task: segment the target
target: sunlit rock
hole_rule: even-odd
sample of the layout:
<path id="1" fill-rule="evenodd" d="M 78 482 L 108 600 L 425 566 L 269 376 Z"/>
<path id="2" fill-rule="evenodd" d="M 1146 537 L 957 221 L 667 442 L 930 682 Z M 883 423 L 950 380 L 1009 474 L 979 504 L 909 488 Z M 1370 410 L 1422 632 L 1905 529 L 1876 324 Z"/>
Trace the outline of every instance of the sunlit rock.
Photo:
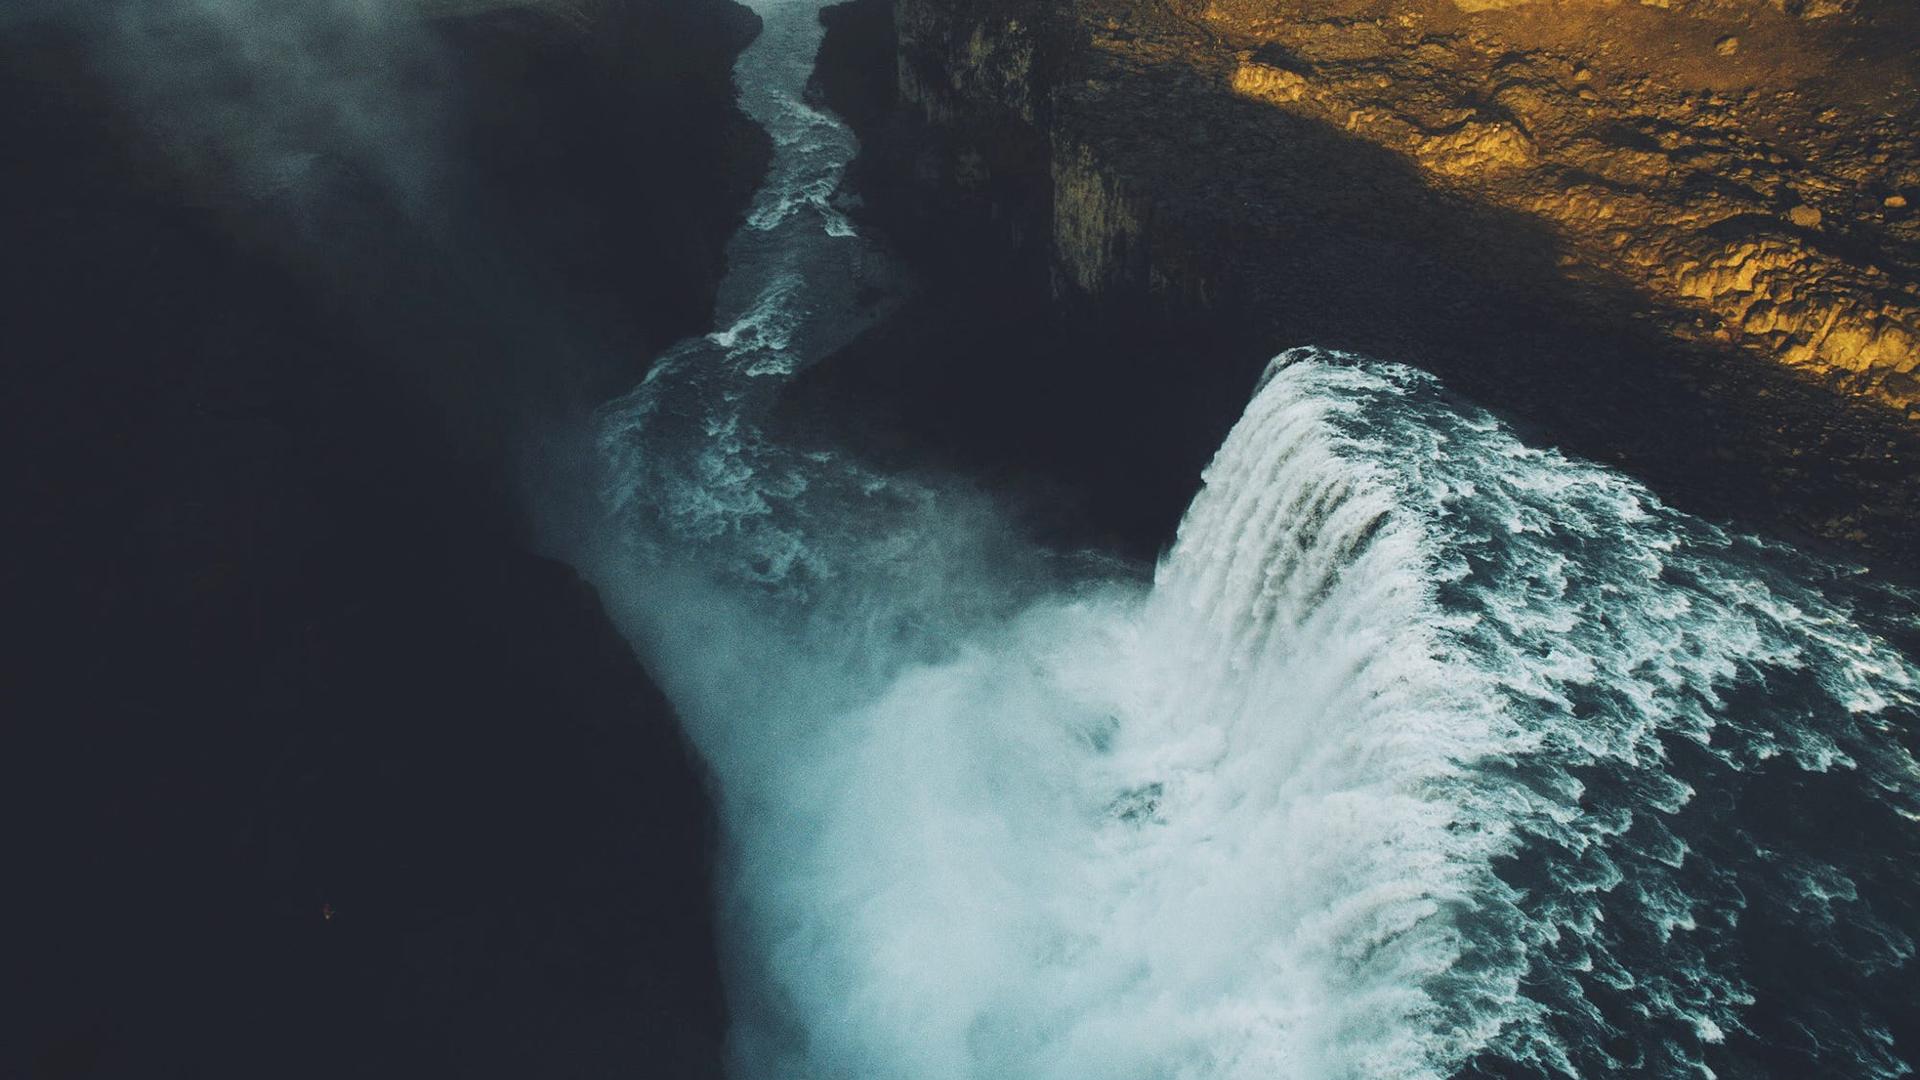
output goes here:
<path id="1" fill-rule="evenodd" d="M 1920 64 L 1884 43 L 1920 29 L 1916 13 L 1834 0 L 1432 0 L 1385 5 L 1349 0 L 1183 0 L 1172 9 L 1106 0 L 1065 15 L 1009 0 L 900 0 L 903 90 L 932 117 L 997 104 L 1030 123 L 1069 101 L 1080 119 L 1053 127 L 1072 133 L 1073 159 L 1055 166 L 1056 254 L 1063 280 L 1092 294 L 1135 285 L 1178 296 L 1202 291 L 1182 274 L 1216 277 L 1200 256 L 1173 266 L 1165 252 L 1217 246 L 1143 223 L 1154 202 L 1199 198 L 1137 182 L 1124 213 L 1111 194 L 1128 184 L 1102 155 L 1112 141 L 1149 156 L 1158 100 L 1119 72 L 1184 70 L 1237 98 L 1340 131 L 1393 153 L 1433 186 L 1538 221 L 1557 246 L 1556 263 L 1574 276 L 1624 285 L 1642 296 L 1677 340 L 1710 342 L 1802 371 L 1837 388 L 1907 410 L 1920 405 L 1910 388 L 1920 324 L 1920 225 L 1907 215 L 1908 192 L 1920 184 Z M 1122 121 L 1141 134 L 1083 138 L 1076 125 Z M 1252 148 L 1236 147 L 1230 161 L 1245 162 Z"/>

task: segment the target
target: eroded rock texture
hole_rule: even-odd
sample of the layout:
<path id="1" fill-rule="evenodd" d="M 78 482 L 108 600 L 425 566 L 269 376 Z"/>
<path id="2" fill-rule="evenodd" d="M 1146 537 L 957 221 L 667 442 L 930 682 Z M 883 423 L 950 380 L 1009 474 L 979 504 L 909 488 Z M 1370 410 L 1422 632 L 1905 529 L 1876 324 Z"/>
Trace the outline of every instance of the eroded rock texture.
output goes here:
<path id="1" fill-rule="evenodd" d="M 1877 550 L 1899 562 L 1919 521 L 1920 224 L 1914 219 L 1919 18 L 1906 4 L 1750 0 L 1166 0 L 893 0 L 897 105 L 890 121 L 866 125 L 881 182 L 863 180 L 876 216 L 911 234 L 929 212 L 905 199 L 889 210 L 887 185 L 907 181 L 1044 271 L 1058 300 L 1103 318 L 1152 312 L 1234 341 L 1165 360 L 1163 380 L 1243 379 L 1279 347 L 1310 342 L 1419 363 L 1569 450 L 1625 467 L 1693 510 Z"/>
<path id="2" fill-rule="evenodd" d="M 1592 0 L 1442 0 L 1432 3 L 1332 3 L 1214 0 L 1185 8 L 1231 54 L 1231 86 L 1238 95 L 1324 122 L 1394 152 L 1435 183 L 1453 186 L 1549 225 L 1571 269 L 1615 276 L 1674 308 L 1673 333 L 1731 343 L 1906 411 L 1920 404 L 1920 234 L 1907 200 L 1920 195 L 1920 159 L 1916 159 L 1915 24 L 1908 5 L 1750 0 L 1619 2 Z"/>

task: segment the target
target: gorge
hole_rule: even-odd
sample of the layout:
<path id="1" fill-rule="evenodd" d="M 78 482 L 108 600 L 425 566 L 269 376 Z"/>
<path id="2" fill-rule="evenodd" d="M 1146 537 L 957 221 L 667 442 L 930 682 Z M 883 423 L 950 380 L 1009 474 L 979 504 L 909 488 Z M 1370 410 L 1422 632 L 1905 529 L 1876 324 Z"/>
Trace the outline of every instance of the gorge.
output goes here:
<path id="1" fill-rule="evenodd" d="M 720 892 L 732 1003 L 731 1072 L 744 1076 L 1005 1076 L 1898 1075 L 1916 1007 L 1896 972 L 1910 960 L 1911 858 L 1893 853 L 1913 836 L 1911 597 L 1834 565 L 1676 511 L 1621 473 L 1539 449 L 1413 369 L 1313 347 L 1274 359 L 1157 565 L 1054 546 L 1014 493 L 892 444 L 891 468 L 821 437 L 820 409 L 847 409 L 871 388 L 835 382 L 836 364 L 922 362 L 902 341 L 942 348 L 913 300 L 883 297 L 898 275 L 856 222 L 879 219 L 832 197 L 855 141 L 807 96 L 814 6 L 767 3 L 765 32 L 739 67 L 746 108 L 775 134 L 774 170 L 733 249 L 717 333 L 681 344 L 600 419 L 610 517 L 604 542 L 578 555 L 667 692 L 713 773 L 728 844 Z M 1136 366 L 1151 341 L 1091 357 L 1090 377 L 1159 379 Z M 1058 398 L 1047 418 L 1106 448 L 1111 418 L 1071 418 Z M 1810 823 L 1830 817 L 1877 838 L 1856 856 Z M 1812 956 L 1848 956 L 1847 976 Z"/>
<path id="2" fill-rule="evenodd" d="M 1260 3 L 1210 5 L 982 0 L 368 4 L 285 18 L 259 3 L 182 0 L 102 23 L 31 14 L 5 24 L 13 144 L 36 151 L 16 185 L 15 249 L 48 252 L 9 288 L 38 415 L 13 425 L 16 498 L 36 545 L 8 584 L 37 640 L 10 691 L 31 718 L 22 814 L 52 818 L 31 846 L 34 1004 L 17 1022 L 25 1075 L 1004 1077 L 1903 1076 L 1920 1053 L 1912 959 L 1920 918 L 1920 612 L 1913 593 L 1914 499 L 1901 131 L 1768 51 L 1908 32 L 1884 4 Z M 1700 192 L 1568 161 L 1589 135 L 1507 90 L 1588 49 L 1584 87 L 1652 132 L 1613 149 L 1735 169 L 1665 137 L 1660 69 L 1606 45 L 1678 25 L 1678 40 L 1793 85 L 1841 137 L 1880 131 L 1885 178 L 1852 205 L 1783 153 L 1775 168 L 1782 227 L 1727 192 L 1739 229 L 1691 230 Z M 1707 242 L 1799 255 L 1702 296 L 1668 270 Z M 1714 78 L 1733 145 L 1777 99 Z M 1590 188 L 1633 235 L 1621 249 L 1561 212 Z M 1860 59 L 1904 116 L 1901 57 Z M 1446 93 L 1481 93 L 1487 55 L 1510 80 L 1452 120 Z M 1395 107 L 1341 131 L 1326 109 Z M 1853 159 L 1815 147 L 1809 158 L 1837 177 Z"/>

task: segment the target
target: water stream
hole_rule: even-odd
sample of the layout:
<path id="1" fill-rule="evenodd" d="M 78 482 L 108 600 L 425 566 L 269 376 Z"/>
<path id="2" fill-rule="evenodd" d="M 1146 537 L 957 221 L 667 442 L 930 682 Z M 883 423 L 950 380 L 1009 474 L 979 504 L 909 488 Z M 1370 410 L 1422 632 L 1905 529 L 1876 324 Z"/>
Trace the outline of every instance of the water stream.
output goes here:
<path id="1" fill-rule="evenodd" d="M 774 167 L 732 249 L 716 334 L 682 343 L 600 417 L 608 530 L 583 563 L 673 701 L 713 774 L 725 833 L 720 904 L 734 1015 L 730 1067 L 741 1078 L 1368 1078 L 1476 1076 L 1897 1076 L 1916 1047 L 1911 960 L 1920 923 L 1920 689 L 1913 599 L 1809 556 L 1677 513 L 1622 474 L 1525 444 L 1493 417 L 1451 402 L 1430 377 L 1392 363 L 1304 348 L 1278 356 L 1213 462 L 1168 554 L 1152 569 L 1027 543 L 990 498 L 936 477 L 887 475 L 848 453 L 784 446 L 760 424 L 785 381 L 860 330 L 862 289 L 889 278 L 884 259 L 833 202 L 855 139 L 803 92 L 819 37 L 816 0 L 756 0 L 767 29 L 737 65 L 745 108 L 774 135 Z"/>

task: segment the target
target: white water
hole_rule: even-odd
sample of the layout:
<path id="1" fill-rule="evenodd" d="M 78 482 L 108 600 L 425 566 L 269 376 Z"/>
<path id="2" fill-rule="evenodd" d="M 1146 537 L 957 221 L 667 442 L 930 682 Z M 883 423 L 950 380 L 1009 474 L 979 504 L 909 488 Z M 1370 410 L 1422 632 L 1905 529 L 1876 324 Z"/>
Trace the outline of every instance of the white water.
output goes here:
<path id="1" fill-rule="evenodd" d="M 1912 954 L 1911 928 L 1878 909 L 1851 866 L 1784 842 L 1753 840 L 1752 868 L 1703 865 L 1689 848 L 1747 835 L 1698 807 L 1696 785 L 1789 762 L 1806 774 L 1851 769 L 1897 828 L 1913 829 L 1920 775 L 1887 724 L 1915 712 L 1915 668 L 1831 594 L 1838 572 L 1675 514 L 1623 476 L 1526 447 L 1492 418 L 1447 404 L 1431 381 L 1404 368 L 1304 350 L 1280 358 L 1217 456 L 1169 554 L 1149 579 L 1091 558 L 1061 559 L 1021 541 L 989 501 L 937 480 L 883 476 L 844 456 L 777 446 L 757 425 L 782 378 L 825 354 L 858 324 L 850 297 L 878 260 L 829 200 L 853 141 L 800 95 L 818 33 L 810 0 L 765 1 L 766 32 L 738 67 L 746 105 L 776 136 L 775 170 L 734 250 L 720 333 L 679 347 L 604 418 L 614 539 L 585 560 L 714 771 L 727 838 L 722 903 L 734 1017 L 732 1069 L 740 1078 L 1378 1078 L 1446 1076 L 1477 1054 L 1546 1073 L 1685 1074 L 1741 1026 L 1762 981 L 1738 941 L 1740 910 L 1797 881 L 1785 911 L 1817 894 L 1828 921 L 1879 927 L 1852 959 L 1891 970 Z M 1872 1001 L 1818 1037 L 1854 1076 L 1895 1069 Z M 1699 749 L 1699 762 L 1670 760 L 1677 738 Z"/>

